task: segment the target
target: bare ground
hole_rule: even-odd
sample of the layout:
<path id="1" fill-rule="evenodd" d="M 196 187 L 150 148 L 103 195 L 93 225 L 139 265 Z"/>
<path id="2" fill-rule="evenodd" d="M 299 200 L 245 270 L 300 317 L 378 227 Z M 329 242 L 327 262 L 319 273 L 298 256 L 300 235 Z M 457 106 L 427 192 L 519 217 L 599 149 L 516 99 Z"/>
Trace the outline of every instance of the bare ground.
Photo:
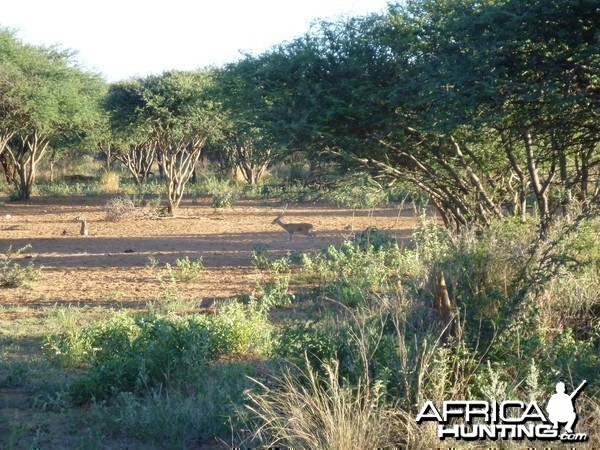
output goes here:
<path id="1" fill-rule="evenodd" d="M 184 199 L 177 218 L 161 219 L 147 217 L 115 222 L 107 221 L 104 209 L 108 197 L 72 197 L 37 197 L 26 203 L 8 203 L 0 208 L 0 253 L 6 252 L 9 246 L 15 249 L 31 245 L 22 255 L 27 258 L 34 257 L 37 265 L 43 266 L 42 279 L 31 288 L 0 289 L 0 306 L 26 305 L 32 307 L 59 304 L 106 306 L 142 306 L 160 296 L 161 288 L 156 276 L 161 270 L 149 268 L 149 257 L 156 258 L 159 268 L 186 256 L 191 260 L 202 258 L 205 269 L 197 280 L 179 285 L 179 294 L 197 301 L 200 306 L 209 306 L 214 300 L 253 293 L 261 280 L 261 274 L 253 266 L 251 256 L 253 245 L 260 242 L 266 244 L 273 255 L 282 256 L 291 251 L 316 251 L 328 245 L 341 242 L 351 231 L 343 229 L 350 224 L 356 232 L 372 226 L 392 232 L 401 243 L 407 241 L 418 220 L 410 209 L 399 214 L 397 209 L 387 208 L 356 212 L 327 205 L 301 205 L 287 207 L 284 221 L 312 222 L 317 236 L 314 240 L 304 236 L 294 236 L 293 242 L 289 242 L 285 231 L 271 221 L 282 209 L 280 204 L 255 201 L 240 201 L 231 209 L 212 209 L 208 201 L 193 204 Z M 84 216 L 89 223 L 90 236 L 80 236 L 76 216 Z"/>

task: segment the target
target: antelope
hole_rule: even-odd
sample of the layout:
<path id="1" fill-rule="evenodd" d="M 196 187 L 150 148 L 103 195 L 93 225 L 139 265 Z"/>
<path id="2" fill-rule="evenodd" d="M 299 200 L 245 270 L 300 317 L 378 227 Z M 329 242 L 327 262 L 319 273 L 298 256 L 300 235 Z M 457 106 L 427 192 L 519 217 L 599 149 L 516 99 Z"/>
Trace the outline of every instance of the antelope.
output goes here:
<path id="1" fill-rule="evenodd" d="M 302 234 L 311 237 L 313 240 L 315 236 L 312 224 L 308 223 L 284 223 L 281 219 L 285 213 L 280 213 L 274 220 L 271 224 L 277 224 L 280 226 L 288 233 L 290 242 L 292 242 L 292 237 L 294 233 Z"/>

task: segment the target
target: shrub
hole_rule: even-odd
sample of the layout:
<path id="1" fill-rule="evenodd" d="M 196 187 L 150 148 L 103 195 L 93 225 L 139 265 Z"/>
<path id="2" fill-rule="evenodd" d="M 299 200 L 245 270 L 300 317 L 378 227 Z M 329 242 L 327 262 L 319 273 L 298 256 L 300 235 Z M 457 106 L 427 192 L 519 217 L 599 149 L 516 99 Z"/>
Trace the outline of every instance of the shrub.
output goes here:
<path id="1" fill-rule="evenodd" d="M 187 257 L 186 257 L 175 260 L 175 267 L 168 263 L 165 265 L 166 277 L 171 281 L 191 281 L 197 279 L 204 268 L 202 261 L 202 258 L 198 258 L 196 261 L 192 261 Z M 159 281 L 163 281 L 164 277 L 162 276 L 158 276 Z"/>
<path id="2" fill-rule="evenodd" d="M 62 336 L 51 336 L 46 343 L 46 352 L 52 360 L 71 364 L 82 363 L 90 366 L 88 372 L 74 382 L 71 392 L 75 402 L 86 402 L 94 398 L 100 399 L 109 397 L 119 392 L 141 393 L 158 385 L 167 385 L 174 379 L 197 367 L 222 358 L 240 357 L 250 353 L 268 351 L 270 338 L 270 326 L 264 312 L 254 303 L 246 306 L 233 301 L 222 305 L 219 315 L 196 315 L 184 317 L 149 314 L 133 315 L 122 313 L 106 321 L 97 322 L 80 331 L 74 331 Z"/>
<path id="3" fill-rule="evenodd" d="M 113 221 L 126 220 L 133 218 L 137 218 L 154 213 L 156 213 L 160 206 L 160 198 L 153 202 L 146 200 L 139 200 L 135 197 L 131 198 L 127 196 L 110 199 L 104 206 L 106 213 L 107 220 Z"/>
<path id="4" fill-rule="evenodd" d="M 352 240 L 362 247 L 363 249 L 368 250 L 371 246 L 374 250 L 378 250 L 382 248 L 392 248 L 398 246 L 396 239 L 388 233 L 377 228 L 373 227 L 369 227 L 362 232 L 356 234 Z"/>
<path id="5" fill-rule="evenodd" d="M 273 355 L 301 366 L 305 361 L 317 368 L 321 362 L 328 362 L 339 357 L 339 344 L 346 345 L 347 340 L 337 340 L 338 334 L 336 329 L 332 327 L 322 326 L 324 323 L 317 323 L 309 321 L 287 323 L 276 333 L 273 348 Z"/>
<path id="6" fill-rule="evenodd" d="M 212 194 L 212 208 L 229 208 L 233 207 L 235 202 L 237 198 L 236 194 L 232 192 L 216 192 Z"/>
<path id="7" fill-rule="evenodd" d="M 203 447 L 202 443 L 210 441 L 214 443 L 215 435 L 229 440 L 232 428 L 241 428 L 241 424 L 236 424 L 236 416 L 240 406 L 244 401 L 244 392 L 253 385 L 248 376 L 255 375 L 256 371 L 250 363 L 242 362 L 229 362 L 204 366 L 175 390 L 154 390 L 148 395 L 142 397 L 129 393 L 119 393 L 110 405 L 98 405 L 92 410 L 93 416 L 101 425 L 109 435 L 126 439 L 136 438 L 141 442 L 150 444 L 150 448 L 163 448 L 178 449 Z"/>
<path id="8" fill-rule="evenodd" d="M 5 256 L 0 259 L 0 288 L 11 288 L 28 287 L 38 281 L 41 275 L 42 267 L 35 265 L 33 257 L 29 262 L 28 265 L 24 267 L 19 263 L 15 262 L 14 258 L 20 256 L 22 252 L 30 248 L 30 244 L 13 252 L 11 247 L 9 247 Z"/>
<path id="9" fill-rule="evenodd" d="M 281 276 L 272 281 L 266 282 L 263 288 L 263 294 L 260 300 L 262 306 L 268 310 L 272 308 L 289 306 L 292 302 L 294 295 L 289 292 L 289 277 Z"/>
<path id="10" fill-rule="evenodd" d="M 264 243 L 261 242 L 253 244 L 251 255 L 253 264 L 259 269 L 268 269 L 270 266 L 270 260 L 268 252 L 269 252 L 269 246 Z"/>
<path id="11" fill-rule="evenodd" d="M 239 196 L 241 189 L 237 184 L 228 180 L 220 179 L 212 175 L 202 178 L 196 187 L 197 193 L 206 194 L 212 196 L 212 208 L 228 208 L 233 207 L 235 202 Z"/>
<path id="12" fill-rule="evenodd" d="M 395 241 L 381 246 L 377 249 L 371 244 L 367 245 L 364 241 L 345 241 L 341 246 L 331 246 L 327 248 L 320 254 L 314 257 L 306 255 L 303 259 L 303 266 L 302 275 L 310 281 L 318 283 L 320 291 L 349 306 L 355 306 L 367 298 L 371 298 L 375 294 L 382 293 L 396 285 L 401 277 L 405 276 L 403 270 L 414 263 L 409 252 L 401 252 Z"/>
<path id="13" fill-rule="evenodd" d="M 117 197 L 112 199 L 111 199 L 106 203 L 104 208 L 106 212 L 107 219 L 111 221 L 125 220 L 139 215 L 138 210 L 135 205 L 132 199 L 128 197 Z"/>

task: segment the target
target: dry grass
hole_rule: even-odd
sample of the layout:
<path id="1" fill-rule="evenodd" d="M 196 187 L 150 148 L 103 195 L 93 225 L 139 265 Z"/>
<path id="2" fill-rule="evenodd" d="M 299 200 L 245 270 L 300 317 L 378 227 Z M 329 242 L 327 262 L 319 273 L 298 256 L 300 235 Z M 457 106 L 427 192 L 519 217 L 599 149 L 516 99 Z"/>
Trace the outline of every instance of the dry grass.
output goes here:
<path id="1" fill-rule="evenodd" d="M 262 392 L 247 394 L 252 404 L 248 407 L 264 423 L 255 434 L 260 440 L 268 442 L 267 446 L 282 445 L 304 448 L 314 448 L 336 450 L 378 448 L 391 445 L 396 441 L 395 436 L 401 428 L 402 416 L 397 410 L 384 406 L 383 397 L 384 392 L 379 385 L 369 386 L 368 381 L 363 379 L 355 386 L 350 387 L 341 384 L 337 364 L 324 364 L 325 376 L 320 378 L 310 366 L 302 375 L 293 375 L 289 370 L 275 381 L 277 386 L 274 390 L 255 380 Z"/>
<path id="2" fill-rule="evenodd" d="M 108 194 L 115 194 L 120 192 L 120 175 L 116 173 L 112 172 L 104 171 L 100 177 L 99 182 L 99 186 L 102 191 Z"/>

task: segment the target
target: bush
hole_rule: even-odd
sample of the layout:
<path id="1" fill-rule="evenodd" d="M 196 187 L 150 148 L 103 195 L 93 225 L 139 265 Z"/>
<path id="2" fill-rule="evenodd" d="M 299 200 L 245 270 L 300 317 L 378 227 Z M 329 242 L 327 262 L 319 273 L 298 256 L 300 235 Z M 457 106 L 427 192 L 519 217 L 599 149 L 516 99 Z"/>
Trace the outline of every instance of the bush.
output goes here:
<path id="1" fill-rule="evenodd" d="M 22 265 L 15 261 L 14 258 L 20 256 L 22 252 L 30 248 L 32 246 L 28 245 L 13 252 L 11 247 L 8 248 L 7 253 L 4 257 L 0 258 L 0 288 L 13 288 L 28 287 L 38 281 L 41 275 L 42 267 L 35 265 L 33 257 L 25 268 Z"/>
<path id="2" fill-rule="evenodd" d="M 202 258 L 198 258 L 196 261 L 192 261 L 187 257 L 186 257 L 175 260 L 175 267 L 168 263 L 165 266 L 166 276 L 170 282 L 183 281 L 185 282 L 197 279 L 204 268 L 202 261 Z M 163 282 L 164 278 L 162 275 L 158 277 L 159 281 Z"/>
<path id="3" fill-rule="evenodd" d="M 110 199 L 104 206 L 106 213 L 107 220 L 114 221 L 125 220 L 142 217 L 156 212 L 159 207 L 160 199 L 158 199 L 155 203 L 145 200 L 138 201 L 135 197 L 131 198 L 127 196 Z"/>
<path id="4" fill-rule="evenodd" d="M 100 399 L 107 398 L 119 392 L 143 393 L 158 385 L 167 385 L 187 372 L 205 364 L 223 358 L 241 357 L 253 352 L 268 352 L 270 337 L 270 326 L 264 312 L 254 303 L 246 306 L 236 302 L 228 302 L 222 306 L 219 315 L 195 315 L 182 318 L 175 316 L 161 316 L 154 314 L 131 315 L 122 313 L 109 320 L 96 323 L 80 331 L 74 331 L 62 336 L 51 336 L 45 345 L 48 356 L 54 361 L 69 364 L 84 364 L 89 366 L 89 371 L 74 382 L 71 392 L 74 400 L 80 403 L 89 401 L 93 398 Z"/>
<path id="5" fill-rule="evenodd" d="M 212 194 L 212 208 L 229 208 L 233 207 L 235 202 L 237 198 L 236 194 L 232 192 L 216 192 Z"/>
<path id="6" fill-rule="evenodd" d="M 264 243 L 261 242 L 253 244 L 251 255 L 253 264 L 259 269 L 269 269 L 270 265 L 269 250 L 269 246 Z"/>
<path id="7" fill-rule="evenodd" d="M 241 193 L 242 188 L 237 184 L 229 180 L 220 179 L 212 175 L 208 175 L 201 178 L 199 182 L 191 188 L 194 190 L 194 195 L 208 195 L 212 197 L 212 208 L 228 208 L 233 207 L 235 202 Z"/>
<path id="8" fill-rule="evenodd" d="M 150 444 L 151 448 L 162 448 L 177 449 L 202 447 L 202 443 L 212 441 L 217 435 L 229 441 L 232 428 L 240 429 L 242 424 L 235 423 L 239 407 L 244 401 L 244 392 L 253 386 L 248 377 L 257 374 L 252 364 L 244 362 L 229 362 L 205 366 L 175 390 L 156 390 L 143 397 L 127 393 L 119 393 L 110 405 L 97 406 L 93 411 L 94 419 L 101 424 L 107 434 L 115 437 L 127 439 L 135 438 L 142 442 Z"/>
<path id="9" fill-rule="evenodd" d="M 263 288 L 263 294 L 260 300 L 261 306 L 268 310 L 272 308 L 289 306 L 292 302 L 294 295 L 289 292 L 289 277 L 285 276 L 281 276 L 272 281 L 266 282 Z"/>
<path id="10" fill-rule="evenodd" d="M 376 294 L 383 293 L 397 285 L 401 278 L 407 275 L 403 272 L 408 269 L 413 270 L 410 266 L 415 264 L 410 251 L 401 252 L 394 240 L 389 242 L 386 238 L 381 240 L 378 249 L 366 241 L 360 240 L 346 241 L 340 246 L 331 246 L 315 257 L 305 256 L 303 260 L 303 266 L 302 275 L 310 281 L 319 283 L 319 291 L 349 306 L 355 306 Z"/>
<path id="11" fill-rule="evenodd" d="M 366 250 L 368 250 L 372 247 L 375 251 L 384 248 L 393 248 L 398 246 L 397 240 L 388 233 L 377 228 L 373 227 L 368 227 L 368 228 L 354 236 L 352 240 Z"/>

